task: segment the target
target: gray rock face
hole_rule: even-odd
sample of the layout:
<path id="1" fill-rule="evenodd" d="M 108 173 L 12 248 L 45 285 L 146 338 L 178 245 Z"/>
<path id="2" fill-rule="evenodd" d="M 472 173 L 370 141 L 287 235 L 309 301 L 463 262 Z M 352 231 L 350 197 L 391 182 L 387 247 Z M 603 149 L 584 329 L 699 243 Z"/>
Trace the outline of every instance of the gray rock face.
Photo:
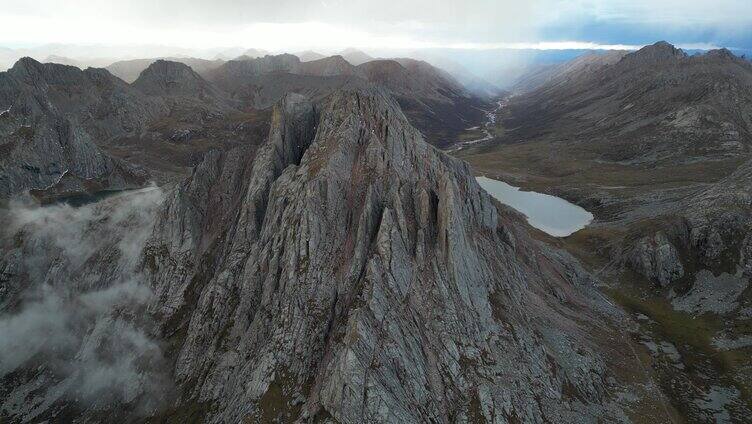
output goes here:
<path id="1" fill-rule="evenodd" d="M 14 108 L 0 116 L 0 190 L 0 198 L 6 198 L 25 191 L 32 190 L 44 199 L 67 195 L 91 193 L 104 190 L 117 190 L 142 186 L 148 179 L 148 173 L 105 155 L 94 145 L 89 134 L 71 120 L 57 116 L 42 115 L 42 116 L 27 115 Z"/>
<path id="2" fill-rule="evenodd" d="M 82 71 L 74 67 L 56 64 L 42 64 L 30 58 L 22 58 L 6 73 L 0 73 L 0 110 L 12 108 L 22 109 L 35 116 L 42 114 L 63 116 L 83 126 L 94 137 L 106 139 L 118 134 L 141 131 L 150 120 L 164 111 L 164 105 L 158 100 L 148 98 L 105 70 L 92 68 Z"/>
<path id="3" fill-rule="evenodd" d="M 633 269 L 662 286 L 665 286 L 681 278 L 684 274 L 684 268 L 678 254 L 676 249 L 663 232 L 657 232 L 654 237 L 646 237 L 640 240 L 637 244 L 628 260 Z"/>
<path id="4" fill-rule="evenodd" d="M 104 70 L 90 69 L 82 71 L 74 67 L 52 64 L 42 64 L 24 57 L 9 71 L 0 74 L 0 150 L 0 199 L 31 189 L 42 191 L 51 190 L 50 195 L 119 189 L 142 186 L 148 178 L 148 174 L 102 153 L 93 143 L 93 138 L 107 139 L 115 135 L 140 131 L 151 118 L 162 111 L 163 104 L 157 100 L 150 100 Z"/>
<path id="5" fill-rule="evenodd" d="M 157 297 L 151 308 L 174 349 L 174 376 L 180 395 L 173 408 L 178 411 L 206 404 L 204 419 L 211 422 L 333 419 L 340 422 L 465 422 L 478 420 L 540 422 L 615 420 L 619 416 L 607 406 L 605 361 L 596 352 L 595 329 L 584 322 L 603 322 L 584 305 L 592 305 L 584 275 L 574 262 L 531 241 L 519 218 L 499 206 L 479 187 L 465 163 L 447 157 L 425 143 L 394 103 L 378 91 L 337 92 L 318 109 L 298 95 L 287 95 L 274 113 L 268 142 L 252 158 L 243 152 L 213 153 L 167 198 L 143 257 Z"/>

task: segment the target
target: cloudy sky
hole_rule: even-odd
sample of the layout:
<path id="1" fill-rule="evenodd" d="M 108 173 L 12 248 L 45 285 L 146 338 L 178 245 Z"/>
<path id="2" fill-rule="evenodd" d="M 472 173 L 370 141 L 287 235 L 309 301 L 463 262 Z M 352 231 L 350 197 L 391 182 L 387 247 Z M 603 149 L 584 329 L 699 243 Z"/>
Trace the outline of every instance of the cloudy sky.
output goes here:
<path id="1" fill-rule="evenodd" d="M 688 49 L 717 46 L 752 49 L 752 0 L 536 0 L 530 1 L 512 0 L 313 0 L 127 0 L 4 0 L 0 13 L 0 46 L 15 48 L 57 43 L 114 45 L 153 44 L 189 48 L 228 47 L 232 46 L 261 48 L 274 51 L 312 48 L 325 51 L 351 46 L 367 49 L 400 48 L 576 48 L 641 46 L 663 38 Z"/>

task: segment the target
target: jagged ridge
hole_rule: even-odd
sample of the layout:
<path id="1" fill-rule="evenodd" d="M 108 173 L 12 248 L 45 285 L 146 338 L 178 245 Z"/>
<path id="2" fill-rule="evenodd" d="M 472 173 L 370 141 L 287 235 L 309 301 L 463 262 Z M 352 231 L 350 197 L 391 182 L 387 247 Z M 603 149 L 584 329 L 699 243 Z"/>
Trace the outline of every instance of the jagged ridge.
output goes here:
<path id="1" fill-rule="evenodd" d="M 395 104 L 379 91 L 337 91 L 319 110 L 298 95 L 287 95 L 274 113 L 270 138 L 254 159 L 235 153 L 210 155 L 168 200 L 145 255 L 159 300 L 153 306 L 167 334 L 186 334 L 178 343 L 174 373 L 181 395 L 176 412 L 196 404 L 212 404 L 209 422 L 330 417 L 342 422 L 404 422 L 497 419 L 571 421 L 582 414 L 603 417 L 605 362 L 593 351 L 597 330 L 579 324 L 591 320 L 583 305 L 590 303 L 582 273 L 573 262 L 530 241 L 517 217 L 498 205 L 478 186 L 465 163 L 445 156 L 425 143 Z"/>

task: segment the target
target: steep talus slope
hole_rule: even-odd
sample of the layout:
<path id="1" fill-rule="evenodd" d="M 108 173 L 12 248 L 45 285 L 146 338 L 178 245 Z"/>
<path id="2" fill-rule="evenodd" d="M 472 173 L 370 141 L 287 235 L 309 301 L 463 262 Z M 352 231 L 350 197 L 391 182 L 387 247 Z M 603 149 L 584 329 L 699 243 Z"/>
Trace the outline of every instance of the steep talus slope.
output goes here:
<path id="1" fill-rule="evenodd" d="M 251 159 L 238 152 L 212 154 L 167 198 L 143 257 L 158 299 L 152 305 L 174 357 L 174 376 L 180 396 L 167 416 L 202 418 L 212 422 L 333 419 L 339 422 L 443 422 L 487 420 L 541 422 L 612 420 L 622 417 L 607 391 L 609 372 L 598 339 L 611 330 L 600 311 L 609 307 L 595 300 L 588 279 L 573 260 L 532 240 L 519 217 L 497 204 L 479 187 L 465 163 L 448 157 L 426 144 L 394 103 L 378 91 L 338 91 L 317 108 L 298 95 L 287 95 L 274 113 L 268 142 Z"/>
<path id="2" fill-rule="evenodd" d="M 107 189 L 119 189 L 143 185 L 148 177 L 146 173 L 102 153 L 94 144 L 94 139 L 104 139 L 143 129 L 144 123 L 164 110 L 164 103 L 146 97 L 103 70 L 90 68 L 84 71 L 68 66 L 52 64 L 41 64 L 29 58 L 23 58 L 8 71 L 0 74 L 0 128 L 1 174 L 0 197 L 5 197 L 31 189 L 44 190 L 53 197 L 70 193 L 85 193 Z"/>

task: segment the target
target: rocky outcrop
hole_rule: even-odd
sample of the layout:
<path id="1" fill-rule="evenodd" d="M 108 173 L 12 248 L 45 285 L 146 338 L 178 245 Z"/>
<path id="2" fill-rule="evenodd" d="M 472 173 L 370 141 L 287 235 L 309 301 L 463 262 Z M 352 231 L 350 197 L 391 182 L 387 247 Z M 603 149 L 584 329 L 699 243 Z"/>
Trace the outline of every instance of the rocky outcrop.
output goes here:
<path id="1" fill-rule="evenodd" d="M 7 198 L 26 191 L 32 190 L 37 197 L 45 201 L 72 195 L 90 194 L 106 190 L 119 190 L 143 186 L 148 181 L 148 172 L 112 158 L 102 153 L 94 144 L 89 134 L 73 121 L 59 116 L 29 114 L 28 110 L 17 104 L 11 109 L 0 115 L 0 187 L 0 198 Z"/>
<path id="2" fill-rule="evenodd" d="M 180 394 L 173 412 L 201 409 L 207 422 L 332 419 L 339 422 L 574 421 L 618 418 L 618 409 L 608 409 L 606 364 L 596 351 L 599 329 L 587 323 L 605 321 L 588 307 L 598 302 L 589 295 L 587 278 L 574 261 L 531 240 L 520 218 L 506 211 L 478 186 L 466 164 L 443 155 L 425 143 L 393 101 L 378 91 L 339 91 L 317 108 L 298 95 L 287 95 L 274 112 L 268 142 L 255 153 L 213 153 L 167 198 L 143 257 L 157 297 L 151 308 L 162 324 L 162 333 L 174 349 L 174 377 Z"/>
<path id="3" fill-rule="evenodd" d="M 634 248 L 631 255 L 627 260 L 633 269 L 651 280 L 656 282 L 661 286 L 665 286 L 681 278 L 684 274 L 684 268 L 676 248 L 668 239 L 663 232 L 658 232 L 652 237 L 646 237 L 640 240 Z"/>
<path id="4" fill-rule="evenodd" d="M 0 110 L 12 108 L 22 109 L 35 116 L 43 114 L 60 116 L 69 119 L 82 126 L 94 137 L 105 139 L 124 133 L 136 133 L 143 130 L 153 118 L 164 112 L 164 104 L 157 99 L 150 99 L 103 69 L 89 68 L 83 71 L 74 67 L 56 64 L 42 64 L 30 58 L 22 58 L 8 71 L 0 74 Z"/>
<path id="5" fill-rule="evenodd" d="M 686 58 L 689 56 L 682 50 L 665 41 L 660 41 L 653 44 L 626 55 L 622 59 L 623 65 L 628 66 L 641 67 L 664 63 L 669 63 L 678 61 Z"/>

